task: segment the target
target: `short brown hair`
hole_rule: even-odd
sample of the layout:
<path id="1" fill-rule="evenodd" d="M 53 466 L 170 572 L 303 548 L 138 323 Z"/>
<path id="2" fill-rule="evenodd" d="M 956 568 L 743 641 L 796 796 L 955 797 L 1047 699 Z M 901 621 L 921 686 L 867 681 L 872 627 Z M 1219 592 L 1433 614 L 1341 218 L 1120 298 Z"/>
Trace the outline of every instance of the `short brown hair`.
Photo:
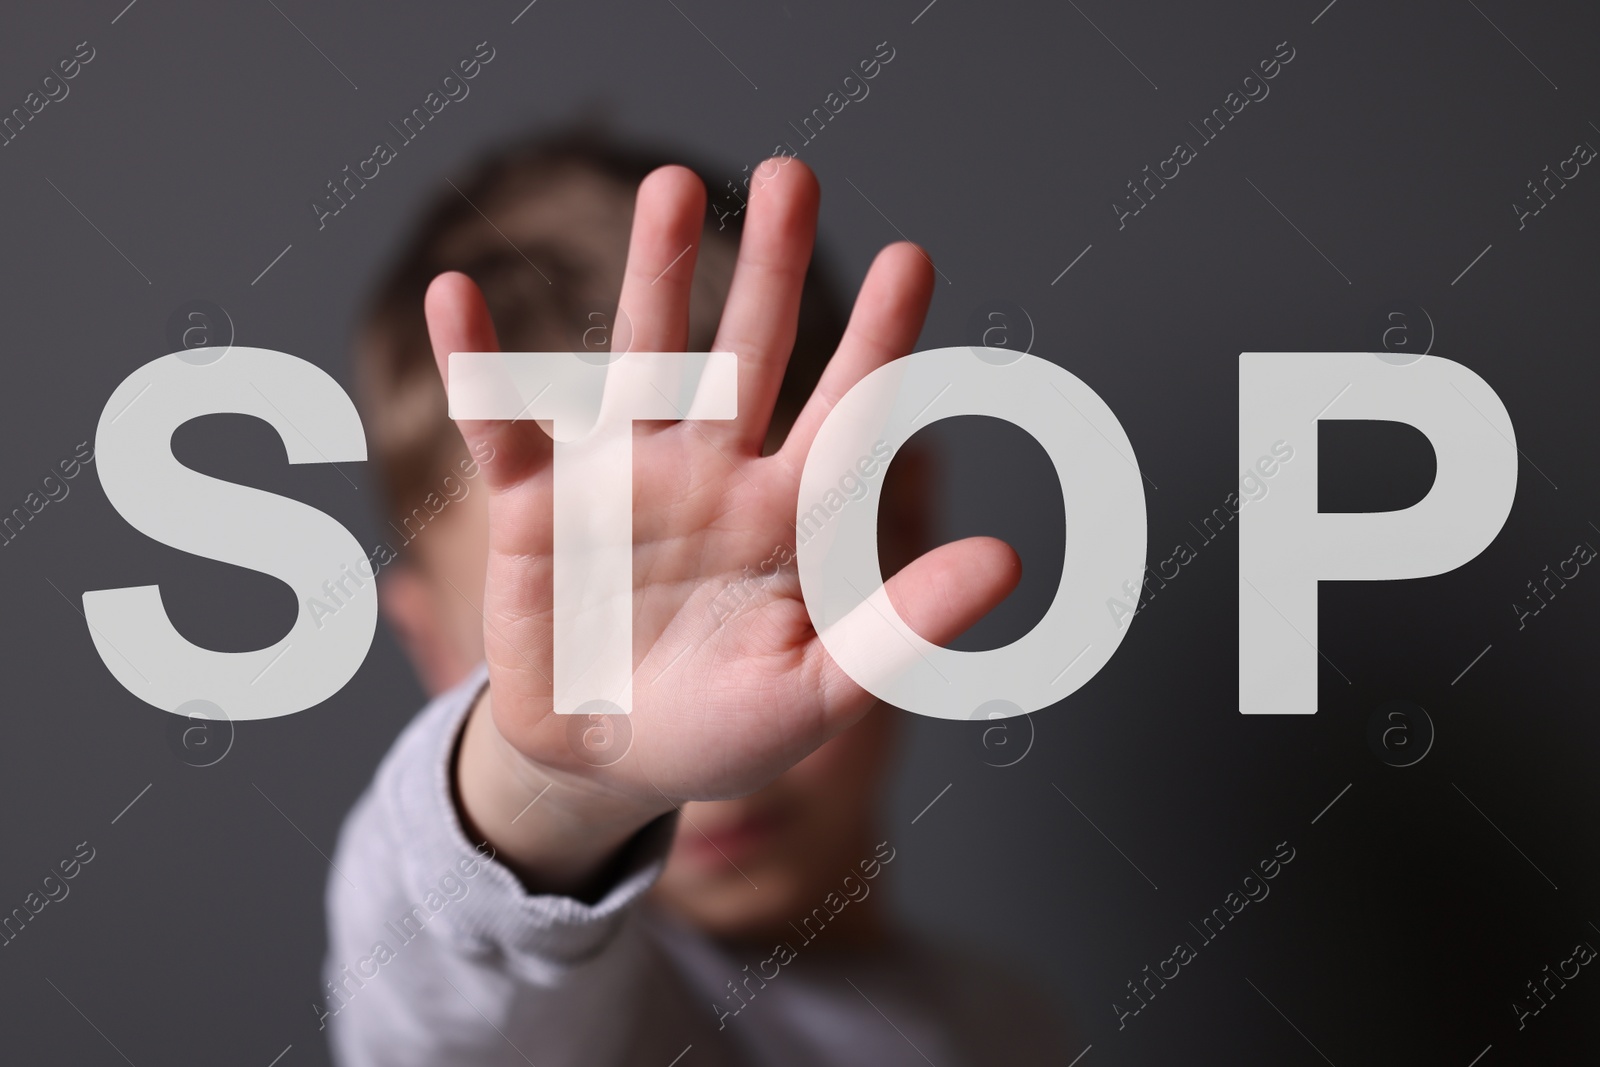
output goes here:
<path id="1" fill-rule="evenodd" d="M 655 167 L 678 160 L 624 147 L 591 132 L 576 132 L 520 144 L 493 154 L 437 198 L 379 286 L 357 337 L 356 384 L 372 457 L 378 464 L 387 518 L 404 517 L 466 454 L 465 444 L 449 418 L 426 327 L 422 302 L 428 285 L 441 271 L 461 271 L 481 287 L 504 349 L 511 351 L 584 351 L 614 320 L 630 234 L 635 187 Z M 806 278 L 796 342 L 774 415 L 774 427 L 787 427 L 802 408 L 842 333 L 843 319 L 835 291 L 814 263 Z M 707 216 L 691 299 L 688 349 L 709 351 L 731 279 L 742 215 L 727 212 L 735 202 L 708 180 L 711 198 L 727 200 L 722 211 Z"/>

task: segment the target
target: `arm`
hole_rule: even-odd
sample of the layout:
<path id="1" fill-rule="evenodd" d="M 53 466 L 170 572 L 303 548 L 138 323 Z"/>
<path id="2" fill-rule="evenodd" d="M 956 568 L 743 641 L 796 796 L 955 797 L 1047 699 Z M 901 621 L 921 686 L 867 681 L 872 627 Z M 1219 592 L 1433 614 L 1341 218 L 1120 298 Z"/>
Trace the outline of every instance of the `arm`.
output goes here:
<path id="1" fill-rule="evenodd" d="M 474 844 L 460 823 L 449 780 L 462 722 L 485 682 L 481 672 L 425 709 L 397 742 L 343 828 L 328 885 L 329 944 L 321 1009 L 338 1064 L 353 1067 L 451 1063 L 472 1067 L 509 1065 L 665 1063 L 692 1041 L 715 1057 L 706 1011 L 633 917 L 633 907 L 658 875 L 674 827 L 671 817 L 656 820 L 613 850 L 606 880 L 589 899 L 529 891 L 486 842 Z"/>

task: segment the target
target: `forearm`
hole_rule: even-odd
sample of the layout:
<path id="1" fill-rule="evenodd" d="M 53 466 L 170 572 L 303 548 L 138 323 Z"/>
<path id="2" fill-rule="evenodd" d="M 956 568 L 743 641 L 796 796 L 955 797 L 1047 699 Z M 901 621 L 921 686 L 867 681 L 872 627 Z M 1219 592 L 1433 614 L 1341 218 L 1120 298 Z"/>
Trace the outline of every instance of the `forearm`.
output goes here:
<path id="1" fill-rule="evenodd" d="M 453 760 L 475 692 L 470 681 L 427 708 L 396 743 L 341 832 L 328 889 L 329 953 L 321 1008 L 340 1062 L 354 1066 L 443 1063 L 479 1066 L 525 1062 L 505 1038 L 538 1062 L 626 1063 L 637 1043 L 675 1042 L 681 1028 L 656 1005 L 682 1001 L 681 984 L 631 914 L 658 874 L 674 827 L 663 819 L 608 852 L 607 880 L 589 903 L 558 892 L 530 891 L 490 847 L 477 847 L 452 795 Z M 514 824 L 518 833 L 543 800 Z"/>
<path id="2" fill-rule="evenodd" d="M 630 914 L 651 873 L 633 868 L 593 906 L 563 897 L 526 895 L 499 864 L 484 860 L 470 878 L 437 856 L 419 857 L 408 828 L 389 817 L 380 798 L 368 798 L 353 814 L 334 862 L 355 884 L 334 873 L 329 882 L 329 949 L 324 971 L 326 983 L 319 1011 L 340 1067 L 407 1067 L 446 1063 L 462 1067 L 521 1067 L 526 1063 L 581 1063 L 604 1067 L 643 1062 L 635 1053 L 644 1044 L 664 1064 L 679 1034 L 661 1005 L 682 1003 L 685 993 Z M 688 1020 L 700 1016 L 678 1009 Z"/>

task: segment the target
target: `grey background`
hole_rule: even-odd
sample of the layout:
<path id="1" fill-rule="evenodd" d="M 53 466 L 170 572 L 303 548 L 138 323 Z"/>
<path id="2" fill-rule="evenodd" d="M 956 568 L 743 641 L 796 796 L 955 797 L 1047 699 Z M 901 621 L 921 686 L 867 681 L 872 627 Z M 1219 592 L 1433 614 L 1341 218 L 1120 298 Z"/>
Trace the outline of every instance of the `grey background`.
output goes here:
<path id="1" fill-rule="evenodd" d="M 1245 718 L 1236 713 L 1236 553 L 1230 529 L 1148 604 L 1110 665 L 1068 702 L 993 734 L 980 725 L 913 720 L 885 826 L 900 855 L 894 891 L 909 921 L 1012 957 L 1074 1006 L 1088 1066 L 1157 1063 L 1592 1063 L 1600 979 L 1584 972 L 1520 1032 L 1510 1002 L 1581 939 L 1599 942 L 1593 645 L 1600 580 L 1584 572 L 1519 633 L 1510 603 L 1579 541 L 1600 542 L 1592 421 L 1598 178 L 1585 171 L 1521 232 L 1508 205 L 1579 140 L 1599 140 L 1592 5 L 1491 0 L 1077 4 L 716 2 L 534 3 L 415 4 L 108 2 L 11 8 L 0 19 L 0 108 L 10 109 L 82 39 L 98 56 L 0 157 L 5 368 L 0 512 L 17 505 L 92 429 L 123 376 L 168 350 L 167 316 L 193 297 L 224 305 L 241 342 L 306 357 L 344 380 L 353 312 L 418 208 L 486 146 L 584 114 L 605 115 L 618 133 L 681 146 L 738 178 L 885 39 L 897 57 L 801 156 L 822 177 L 824 251 L 850 287 L 897 229 L 926 245 L 944 273 L 921 347 L 973 342 L 969 323 L 999 300 L 1026 309 L 1041 353 L 1085 378 L 1120 416 L 1146 475 L 1152 564 L 1234 488 L 1238 352 L 1379 350 L 1389 311 L 1427 309 L 1441 354 L 1483 374 L 1507 404 L 1525 457 L 1509 523 L 1479 560 L 1435 580 L 1322 587 L 1322 709 L 1314 718 Z M 178 553 L 138 535 L 108 507 L 91 468 L 1 551 L 0 911 L 9 911 L 84 839 L 98 855 L 0 957 L 0 1048 L 9 1062 L 261 1064 L 326 1062 L 315 1019 L 326 863 L 340 820 L 420 693 L 387 635 L 336 699 L 295 717 L 242 725 L 225 760 L 199 770 L 173 756 L 170 717 L 123 692 L 99 662 L 75 606 L 85 590 L 159 582 L 178 629 L 211 648 L 257 648 L 288 629 L 293 596 L 275 580 Z M 1024 552 L 1025 587 L 970 640 L 1006 641 L 1037 619 L 1060 566 L 1059 501 L 1038 449 L 1006 428 L 971 419 L 934 430 L 954 464 L 944 490 L 945 534 L 997 533 Z M 191 466 L 315 503 L 373 543 L 375 495 L 364 467 L 287 469 L 273 433 L 245 419 L 209 418 L 182 429 L 174 447 Z M 1326 434 L 1327 507 L 1395 507 L 1426 491 L 1432 450 L 1402 433 Z M 456 103 L 320 233 L 307 203 L 484 39 L 498 55 Z M 1107 205 L 1286 39 L 1297 56 L 1226 132 L 1120 232 Z M 1284 839 L 1298 856 L 1226 932 L 1120 1032 L 1112 1003 Z M 1366 740 L 1373 709 L 1397 697 L 1425 706 L 1438 733 L 1427 759 L 1403 770 L 1382 764 Z"/>

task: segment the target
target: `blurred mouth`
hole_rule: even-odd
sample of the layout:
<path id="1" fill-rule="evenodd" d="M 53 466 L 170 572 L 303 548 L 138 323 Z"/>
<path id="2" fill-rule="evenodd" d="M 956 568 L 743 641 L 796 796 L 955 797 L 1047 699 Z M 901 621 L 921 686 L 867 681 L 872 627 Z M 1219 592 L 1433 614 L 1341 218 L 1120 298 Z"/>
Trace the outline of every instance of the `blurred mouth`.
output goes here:
<path id="1" fill-rule="evenodd" d="M 777 838 L 790 820 L 776 810 L 754 812 L 731 819 L 710 820 L 703 818 L 690 822 L 685 817 L 685 825 L 679 836 L 679 844 L 688 857 L 699 863 L 727 860 L 737 863 L 741 858 L 749 857 L 770 846 Z"/>

